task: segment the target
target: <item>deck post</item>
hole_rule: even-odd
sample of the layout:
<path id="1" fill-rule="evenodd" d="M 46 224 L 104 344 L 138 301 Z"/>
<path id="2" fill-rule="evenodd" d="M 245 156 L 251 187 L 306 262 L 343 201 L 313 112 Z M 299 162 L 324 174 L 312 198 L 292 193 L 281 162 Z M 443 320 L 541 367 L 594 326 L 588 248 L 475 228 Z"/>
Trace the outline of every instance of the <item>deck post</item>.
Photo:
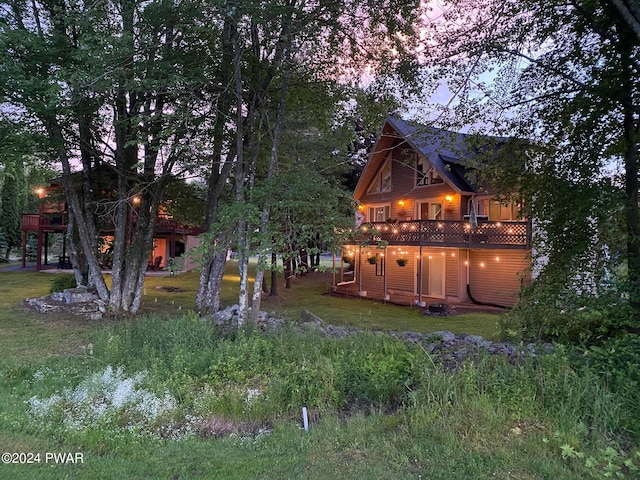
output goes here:
<path id="1" fill-rule="evenodd" d="M 417 264 L 418 272 L 417 278 L 418 284 L 417 292 L 418 294 L 418 304 L 422 304 L 422 288 L 423 280 L 422 282 L 423 271 L 422 267 L 423 255 L 423 247 L 424 246 L 420 245 L 419 250 L 419 256 Z"/>

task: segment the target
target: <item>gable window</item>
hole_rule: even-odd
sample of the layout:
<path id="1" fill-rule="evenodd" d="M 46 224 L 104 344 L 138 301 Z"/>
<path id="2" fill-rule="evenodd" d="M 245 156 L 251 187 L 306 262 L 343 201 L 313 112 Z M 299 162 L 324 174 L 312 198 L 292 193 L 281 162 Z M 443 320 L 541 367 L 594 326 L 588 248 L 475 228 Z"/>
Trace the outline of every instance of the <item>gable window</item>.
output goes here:
<path id="1" fill-rule="evenodd" d="M 444 181 L 440 174 L 436 171 L 434 167 L 424 158 L 420 156 L 417 156 L 416 161 L 416 186 L 424 186 L 444 183 Z"/>
<path id="2" fill-rule="evenodd" d="M 378 222 L 386 222 L 390 217 L 390 205 L 381 205 L 369 207 L 368 221 L 373 223 Z"/>
<path id="3" fill-rule="evenodd" d="M 379 171 L 376 174 L 368 189 L 368 193 L 375 193 L 390 192 L 392 188 L 391 177 L 392 170 L 391 167 L 392 164 L 390 155 L 389 155 Z"/>

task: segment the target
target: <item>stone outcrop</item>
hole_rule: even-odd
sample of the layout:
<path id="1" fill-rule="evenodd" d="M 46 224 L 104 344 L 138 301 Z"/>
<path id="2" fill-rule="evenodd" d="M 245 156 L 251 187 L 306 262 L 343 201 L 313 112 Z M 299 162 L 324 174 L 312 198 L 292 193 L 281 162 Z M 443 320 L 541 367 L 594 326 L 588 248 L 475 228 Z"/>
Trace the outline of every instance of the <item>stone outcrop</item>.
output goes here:
<path id="1" fill-rule="evenodd" d="M 27 308 L 40 313 L 59 313 L 86 317 L 93 320 L 101 319 L 103 315 L 108 310 L 105 302 L 100 300 L 98 296 L 87 289 L 87 287 L 81 286 L 76 288 L 66 289 L 62 292 L 55 292 L 49 296 L 27 299 L 23 302 Z"/>
<path id="2" fill-rule="evenodd" d="M 520 345 L 514 345 L 503 342 L 494 342 L 487 340 L 480 336 L 462 333 L 458 335 L 448 331 L 439 331 L 429 334 L 407 331 L 402 332 L 392 331 L 388 335 L 420 346 L 448 371 L 454 371 L 461 367 L 465 361 L 478 359 L 483 355 L 505 356 L 510 362 L 515 364 L 521 362 L 527 358 L 534 358 L 542 354 L 550 353 L 555 349 L 552 344 L 546 343 L 541 345 L 532 343 Z M 284 327 L 293 328 L 302 333 L 309 331 L 313 331 L 336 338 L 363 333 L 362 329 L 327 324 L 318 317 L 310 312 L 302 310 L 300 323 L 290 324 L 281 319 L 274 313 L 260 312 L 257 326 L 263 331 L 274 331 Z M 210 316 L 202 317 L 200 321 L 211 321 L 217 326 L 226 330 L 236 328 L 238 305 L 233 305 Z"/>

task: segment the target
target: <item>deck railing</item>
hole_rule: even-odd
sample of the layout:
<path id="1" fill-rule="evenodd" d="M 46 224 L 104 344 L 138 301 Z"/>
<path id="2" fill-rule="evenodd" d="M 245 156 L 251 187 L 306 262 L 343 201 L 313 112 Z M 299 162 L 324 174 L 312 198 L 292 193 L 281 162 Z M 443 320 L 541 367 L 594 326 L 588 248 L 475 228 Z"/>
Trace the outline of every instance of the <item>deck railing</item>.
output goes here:
<path id="1" fill-rule="evenodd" d="M 392 245 L 456 247 L 524 249 L 529 249 L 531 244 L 531 223 L 526 221 L 510 222 L 500 222 L 482 221 L 475 227 L 468 221 L 415 220 L 406 221 L 364 224 L 359 230 L 363 241 L 368 243 L 387 242 Z"/>
<path id="2" fill-rule="evenodd" d="M 68 213 L 45 213 L 41 214 L 22 214 L 22 231 L 37 231 L 41 228 L 44 231 L 51 231 L 60 232 L 65 231 L 67 225 Z M 203 232 L 203 229 L 199 227 L 187 226 L 182 225 L 176 222 L 171 215 L 164 214 L 158 214 L 155 227 L 155 231 L 161 233 L 166 233 L 175 232 L 180 234 L 185 233 L 196 235 Z M 104 220 L 101 228 L 105 231 L 109 231 L 113 230 L 113 223 Z"/>
<path id="3" fill-rule="evenodd" d="M 38 231 L 40 227 L 44 230 L 63 231 L 66 229 L 68 216 L 67 213 L 46 213 L 42 214 L 22 214 L 22 231 Z"/>

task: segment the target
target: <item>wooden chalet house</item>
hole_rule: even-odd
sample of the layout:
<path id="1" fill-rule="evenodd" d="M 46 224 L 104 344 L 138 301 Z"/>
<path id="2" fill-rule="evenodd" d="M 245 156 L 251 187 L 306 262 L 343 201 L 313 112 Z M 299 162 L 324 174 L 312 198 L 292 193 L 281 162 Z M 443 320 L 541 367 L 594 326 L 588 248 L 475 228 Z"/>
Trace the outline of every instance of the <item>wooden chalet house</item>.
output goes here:
<path id="1" fill-rule="evenodd" d="M 53 179 L 47 187 L 42 187 L 36 192 L 40 198 L 39 212 L 35 214 L 22 214 L 22 267 L 26 267 L 28 233 L 34 232 L 37 236 L 36 270 L 40 272 L 46 265 L 53 265 L 59 268 L 72 268 L 66 252 L 66 242 L 62 242 L 62 254 L 51 259 L 50 253 L 51 245 L 50 237 L 54 234 L 66 234 L 68 225 L 69 213 L 61 179 Z M 154 231 L 153 248 L 149 253 L 149 269 L 161 269 L 167 266 L 170 259 L 177 258 L 200 242 L 196 236 L 203 232 L 201 228 L 181 225 L 174 221 L 171 215 L 167 214 L 161 206 L 156 221 Z M 103 269 L 110 269 L 109 243 L 113 238 L 114 226 L 109 220 L 109 216 L 104 214 L 98 224 L 101 241 L 99 245 Z M 92 180 L 95 189 L 100 192 L 100 197 L 107 200 L 116 187 L 116 182 L 110 175 L 101 175 Z M 185 271 L 195 266 L 186 261 L 182 267 Z M 133 197 L 131 202 L 135 205 L 137 198 Z M 135 216 L 130 220 L 135 222 Z"/>
<path id="2" fill-rule="evenodd" d="M 389 115 L 354 192 L 354 198 L 358 205 L 356 216 L 356 238 L 343 248 L 341 267 L 335 277 L 334 291 L 397 303 L 424 305 L 437 302 L 476 303 L 508 307 L 516 304 L 522 283 L 531 280 L 531 222 L 520 217 L 521 206 L 497 198 L 492 190 L 474 185 L 467 174 L 471 171 L 468 162 L 478 147 L 471 147 L 473 137 L 413 124 Z"/>

